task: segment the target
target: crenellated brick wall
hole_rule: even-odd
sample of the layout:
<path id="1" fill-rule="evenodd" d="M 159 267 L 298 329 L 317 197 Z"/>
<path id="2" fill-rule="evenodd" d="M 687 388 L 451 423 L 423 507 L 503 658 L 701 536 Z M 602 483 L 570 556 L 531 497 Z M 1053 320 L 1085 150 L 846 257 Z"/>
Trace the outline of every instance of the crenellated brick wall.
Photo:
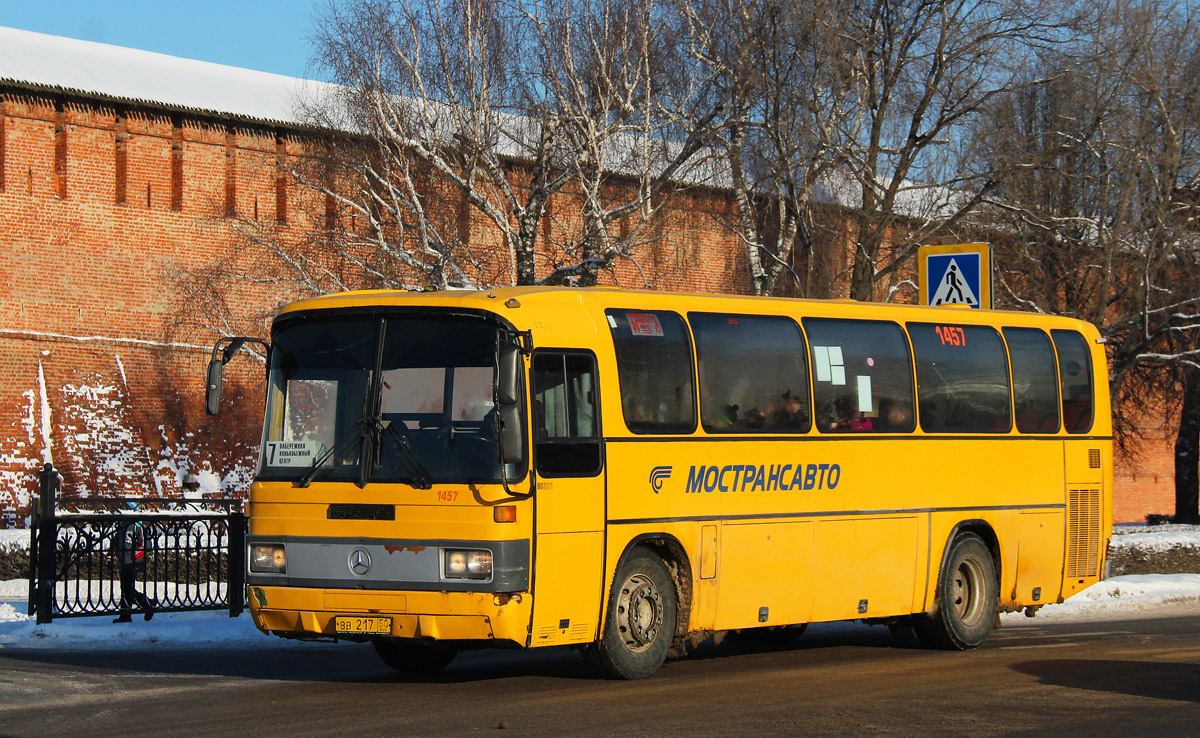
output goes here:
<path id="1" fill-rule="evenodd" d="M 231 217 L 248 218 L 285 233 L 303 225 L 302 193 L 280 174 L 279 164 L 303 153 L 305 132 L 139 105 L 122 108 L 102 101 L 0 88 L 0 292 L 0 527 L 25 525 L 37 467 L 49 459 L 64 474 L 65 494 L 101 493 L 179 495 L 184 474 L 198 475 L 205 496 L 239 495 L 246 489 L 260 432 L 262 366 L 242 355 L 230 367 L 224 414 L 210 419 L 202 411 L 202 378 L 214 335 L 188 325 L 189 306 L 179 276 L 231 255 L 253 265 L 253 256 L 241 253 Z M 697 188 L 673 198 L 657 227 L 657 238 L 638 250 L 637 263 L 621 262 L 603 280 L 623 286 L 678 290 L 746 292 L 749 281 L 741 244 L 721 222 L 733 219 L 732 201 L 721 192 Z M 1115 518 L 1121 522 L 1172 511 L 1172 429 L 1147 423 L 1148 438 L 1135 462 L 1118 466 Z M 510 271 L 509 259 L 495 248 L 498 241 L 482 218 L 465 210 L 461 216 L 487 273 L 500 280 Z M 256 316 L 291 297 L 268 285 L 245 285 L 224 296 L 237 313 Z M 573 197 L 565 192 L 551 199 L 560 221 L 547 221 L 543 236 L 549 244 L 573 210 Z M 820 256 L 820 279 L 845 281 L 845 252 L 834 250 Z M 544 258 L 538 267 L 548 273 L 553 264 Z"/>

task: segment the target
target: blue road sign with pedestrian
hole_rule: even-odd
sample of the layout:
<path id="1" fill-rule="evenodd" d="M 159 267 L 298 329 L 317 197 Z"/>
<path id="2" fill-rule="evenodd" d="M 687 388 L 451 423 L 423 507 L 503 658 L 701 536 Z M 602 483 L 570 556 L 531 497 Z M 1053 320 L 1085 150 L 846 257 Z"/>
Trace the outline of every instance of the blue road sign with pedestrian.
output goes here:
<path id="1" fill-rule="evenodd" d="M 928 296 L 927 304 L 933 306 L 952 304 L 961 304 L 976 308 L 980 308 L 981 276 L 982 267 L 980 253 L 961 253 L 928 254 L 926 264 L 927 282 L 925 286 Z"/>

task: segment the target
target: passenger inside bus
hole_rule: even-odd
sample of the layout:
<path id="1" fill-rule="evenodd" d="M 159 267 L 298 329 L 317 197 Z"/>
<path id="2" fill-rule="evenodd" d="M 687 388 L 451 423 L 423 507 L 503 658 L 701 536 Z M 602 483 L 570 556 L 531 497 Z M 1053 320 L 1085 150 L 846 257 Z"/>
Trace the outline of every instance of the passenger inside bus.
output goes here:
<path id="1" fill-rule="evenodd" d="M 874 428 L 872 418 L 863 415 L 854 397 L 850 395 L 840 395 L 835 401 L 835 408 L 837 412 L 837 418 L 832 428 L 838 430 L 870 430 Z"/>

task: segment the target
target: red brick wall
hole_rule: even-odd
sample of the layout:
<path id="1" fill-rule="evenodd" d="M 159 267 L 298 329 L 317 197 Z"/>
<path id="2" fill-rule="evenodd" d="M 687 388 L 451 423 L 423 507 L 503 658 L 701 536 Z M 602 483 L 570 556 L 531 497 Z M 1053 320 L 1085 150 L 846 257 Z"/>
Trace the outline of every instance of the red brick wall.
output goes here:
<path id="1" fill-rule="evenodd" d="M 274 227 L 282 197 L 286 197 L 288 228 L 303 228 L 300 188 L 279 189 L 280 131 L 230 128 L 218 121 L 151 111 L 124 112 L 97 104 L 49 99 L 0 93 L 0 243 L 7 258 L 0 260 L 0 475 L 0 528 L 24 524 L 39 465 L 50 459 L 65 477 L 65 493 L 179 494 L 183 473 L 198 474 L 208 495 L 243 493 L 251 473 L 261 414 L 261 365 L 242 355 L 231 368 L 226 406 L 238 409 L 210 419 L 202 411 L 202 379 L 213 335 L 181 323 L 187 308 L 176 277 L 233 253 L 236 241 L 226 209 Z M 719 192 L 699 189 L 678 194 L 632 261 L 621 261 L 602 280 L 628 287 L 706 291 L 747 291 L 749 282 L 741 245 L 718 221 L 733 219 L 731 202 Z M 1116 520 L 1133 520 L 1172 510 L 1170 428 L 1164 441 L 1146 443 L 1141 458 L 1118 469 Z M 464 215 L 472 247 L 482 253 L 481 279 L 512 280 L 511 259 L 495 249 L 498 239 L 479 215 Z M 290 296 L 266 287 L 242 287 L 226 297 L 241 315 L 262 314 Z M 562 192 L 551 202 L 559 217 L 543 231 L 548 244 L 572 229 L 573 196 Z M 838 274 L 836 258 L 824 253 L 821 274 Z M 281 149 L 296 156 L 304 142 L 284 137 Z M 554 266 L 552 258 L 541 258 L 538 270 L 547 274 Z M 238 259 L 251 266 L 256 255 L 242 252 Z"/>

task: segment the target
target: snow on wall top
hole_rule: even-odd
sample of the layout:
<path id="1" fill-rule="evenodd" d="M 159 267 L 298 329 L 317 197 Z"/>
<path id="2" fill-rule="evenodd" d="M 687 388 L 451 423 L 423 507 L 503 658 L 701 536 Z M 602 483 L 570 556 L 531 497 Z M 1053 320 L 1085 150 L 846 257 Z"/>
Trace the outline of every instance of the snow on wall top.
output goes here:
<path id="1" fill-rule="evenodd" d="M 103 98 L 292 125 L 302 124 L 299 107 L 302 101 L 315 99 L 333 86 L 325 83 L 133 49 L 4 27 L 0 27 L 0 81 L 98 96 Z"/>

